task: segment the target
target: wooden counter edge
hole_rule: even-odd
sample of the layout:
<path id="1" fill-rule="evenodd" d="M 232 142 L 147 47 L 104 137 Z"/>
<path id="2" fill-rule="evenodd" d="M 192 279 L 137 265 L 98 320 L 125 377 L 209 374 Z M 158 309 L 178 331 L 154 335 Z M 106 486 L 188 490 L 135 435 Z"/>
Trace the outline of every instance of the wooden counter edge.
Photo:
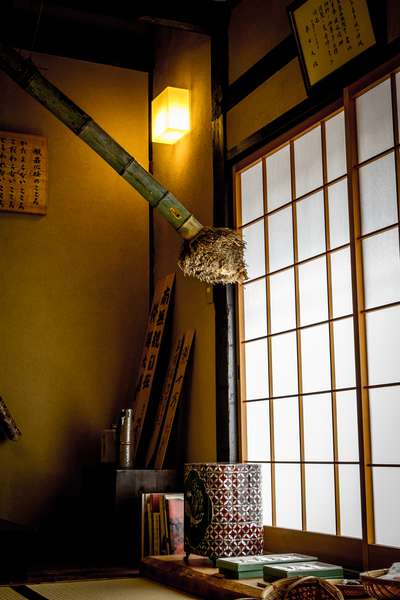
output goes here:
<path id="1" fill-rule="evenodd" d="M 263 590 L 248 586 L 238 581 L 215 577 L 209 574 L 203 573 L 199 570 L 190 566 L 186 566 L 181 559 L 176 561 L 172 560 L 165 560 L 161 557 L 152 557 L 143 558 L 140 566 L 140 570 L 142 575 L 158 582 L 175 588 L 198 597 L 213 600 L 227 600 L 247 597 L 260 598 Z"/>

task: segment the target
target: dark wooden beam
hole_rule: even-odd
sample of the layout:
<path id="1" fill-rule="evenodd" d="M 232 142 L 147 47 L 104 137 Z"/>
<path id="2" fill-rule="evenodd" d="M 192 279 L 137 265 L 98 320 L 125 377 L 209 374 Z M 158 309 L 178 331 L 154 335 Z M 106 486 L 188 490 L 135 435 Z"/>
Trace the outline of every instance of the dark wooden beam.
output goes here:
<path id="1" fill-rule="evenodd" d="M 238 162 L 301 122 L 324 107 L 342 97 L 343 88 L 356 81 L 373 69 L 400 53 L 400 38 L 387 45 L 379 45 L 367 51 L 357 59 L 341 68 L 335 75 L 327 81 L 323 81 L 311 91 L 309 97 L 252 134 L 227 151 L 227 159 L 230 164 Z"/>
<path id="2" fill-rule="evenodd" d="M 151 25 L 156 26 L 193 32 L 205 34 L 209 35 L 211 31 L 211 27 L 207 25 L 203 25 L 195 22 L 179 20 L 177 19 L 157 17 L 155 16 L 146 16 L 144 15 L 137 18 L 139 22 L 147 23 Z"/>
<path id="3" fill-rule="evenodd" d="M 224 110 L 228 111 L 254 90 L 286 65 L 297 56 L 297 48 L 294 36 L 290 35 L 283 40 L 229 86 L 224 101 Z"/>
<path id="4" fill-rule="evenodd" d="M 238 443 L 236 369 L 235 288 L 231 285 L 214 287 L 215 321 L 216 389 L 217 461 L 234 462 L 238 460 Z M 233 223 L 233 215 L 231 197 L 229 193 L 231 176 L 227 169 L 226 160 L 225 117 L 222 107 L 224 93 L 227 89 L 228 75 L 228 23 L 227 12 L 224 12 L 214 27 L 211 38 L 212 120 L 213 166 L 214 225 L 220 227 L 231 227 Z"/>

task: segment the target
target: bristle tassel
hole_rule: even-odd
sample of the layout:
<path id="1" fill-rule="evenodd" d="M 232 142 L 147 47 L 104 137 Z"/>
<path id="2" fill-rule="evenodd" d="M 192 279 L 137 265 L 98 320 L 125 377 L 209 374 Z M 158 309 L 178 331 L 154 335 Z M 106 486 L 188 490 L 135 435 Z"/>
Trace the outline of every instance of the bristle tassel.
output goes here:
<path id="1" fill-rule="evenodd" d="M 244 260 L 244 252 L 245 244 L 237 233 L 227 228 L 221 228 L 203 227 L 199 233 L 191 240 L 185 241 L 178 264 L 186 276 L 196 277 L 202 281 L 211 284 L 230 284 L 243 282 L 247 277 L 246 266 Z"/>

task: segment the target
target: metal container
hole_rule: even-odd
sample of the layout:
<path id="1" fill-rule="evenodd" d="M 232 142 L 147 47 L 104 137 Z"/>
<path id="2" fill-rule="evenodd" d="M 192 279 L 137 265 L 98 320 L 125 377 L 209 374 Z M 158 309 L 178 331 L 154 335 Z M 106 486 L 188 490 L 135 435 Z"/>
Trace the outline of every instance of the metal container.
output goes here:
<path id="1" fill-rule="evenodd" d="M 185 551 L 187 556 L 191 553 L 209 557 L 213 560 L 219 557 L 254 555 L 263 554 L 263 536 L 261 487 L 261 465 L 253 463 L 190 463 L 185 465 L 184 476 L 185 502 Z"/>
<path id="2" fill-rule="evenodd" d="M 133 409 L 129 408 L 125 408 L 121 410 L 118 427 L 118 439 L 120 444 L 129 444 L 133 442 Z"/>
<path id="3" fill-rule="evenodd" d="M 134 455 L 133 448 L 134 448 L 133 444 L 119 444 L 119 466 L 122 468 L 132 468 L 134 465 Z"/>

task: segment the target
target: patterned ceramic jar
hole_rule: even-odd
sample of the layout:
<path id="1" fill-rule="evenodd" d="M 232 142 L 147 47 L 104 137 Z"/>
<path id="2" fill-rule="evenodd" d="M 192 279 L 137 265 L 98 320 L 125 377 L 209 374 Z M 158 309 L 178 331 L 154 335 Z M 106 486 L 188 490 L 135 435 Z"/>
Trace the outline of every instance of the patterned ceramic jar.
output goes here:
<path id="1" fill-rule="evenodd" d="M 263 554 L 263 536 L 261 490 L 261 465 L 249 463 L 245 464 L 215 463 L 190 463 L 185 465 L 185 551 L 187 556 L 191 553 L 209 557 L 213 560 L 223 556 L 234 556 Z"/>

